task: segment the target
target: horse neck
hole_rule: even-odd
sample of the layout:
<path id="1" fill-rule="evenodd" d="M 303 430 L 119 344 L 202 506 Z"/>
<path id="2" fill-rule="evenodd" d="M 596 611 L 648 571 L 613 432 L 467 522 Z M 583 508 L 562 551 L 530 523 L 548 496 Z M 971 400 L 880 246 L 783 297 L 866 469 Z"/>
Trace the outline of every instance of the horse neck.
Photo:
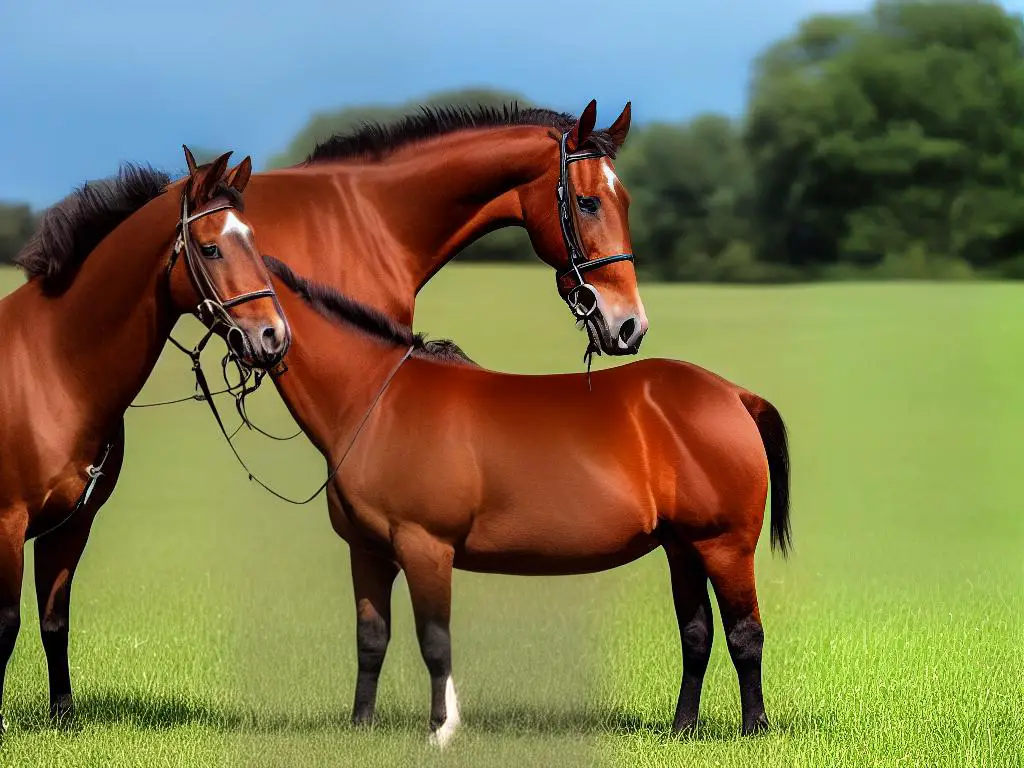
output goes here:
<path id="1" fill-rule="evenodd" d="M 287 358 L 287 371 L 273 380 L 292 416 L 314 444 L 332 464 L 340 459 L 385 381 L 408 350 L 384 343 L 346 325 L 340 325 L 326 319 L 288 289 L 283 289 L 277 293 L 294 334 Z"/>
<path id="2" fill-rule="evenodd" d="M 177 317 L 167 293 L 165 270 L 174 234 L 176 199 L 167 193 L 153 201 L 124 222 L 86 257 L 68 287 L 59 296 L 46 296 L 35 279 L 18 290 L 15 313 L 24 319 L 24 327 L 31 340 L 40 387 L 50 386 L 66 394 L 86 429 L 109 431 L 141 389 L 152 370 Z"/>
<path id="3" fill-rule="evenodd" d="M 308 220 L 308 228 L 320 234 L 329 229 L 334 241 L 327 244 L 305 237 L 306 249 L 295 248 L 295 242 L 280 242 L 279 253 L 294 267 L 374 306 L 411 327 L 416 295 L 426 282 L 462 249 L 494 229 L 524 223 L 518 189 L 550 174 L 553 199 L 557 175 L 558 147 L 548 129 L 532 126 L 511 127 L 457 132 L 405 147 L 380 162 L 329 162 L 308 166 L 285 177 L 293 179 L 302 174 L 317 179 L 322 193 L 332 197 L 322 178 L 330 176 L 334 200 L 305 195 L 306 204 L 294 211 Z M 248 212 L 252 210 L 252 188 L 247 193 Z M 325 217 L 335 218 L 336 225 L 325 223 Z"/>

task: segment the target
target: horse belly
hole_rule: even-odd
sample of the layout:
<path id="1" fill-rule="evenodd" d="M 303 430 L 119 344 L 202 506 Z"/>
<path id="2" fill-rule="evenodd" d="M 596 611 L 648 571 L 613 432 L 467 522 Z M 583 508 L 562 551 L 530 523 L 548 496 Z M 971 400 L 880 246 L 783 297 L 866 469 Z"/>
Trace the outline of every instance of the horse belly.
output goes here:
<path id="1" fill-rule="evenodd" d="M 645 521 L 650 518 L 643 510 L 625 510 L 620 506 L 593 507 L 568 505 L 560 510 L 535 510 L 533 514 L 511 511 L 496 511 L 477 514 L 470 533 L 455 553 L 455 567 L 463 570 L 518 575 L 561 575 L 590 573 L 614 568 L 638 559 L 659 545 Z"/>

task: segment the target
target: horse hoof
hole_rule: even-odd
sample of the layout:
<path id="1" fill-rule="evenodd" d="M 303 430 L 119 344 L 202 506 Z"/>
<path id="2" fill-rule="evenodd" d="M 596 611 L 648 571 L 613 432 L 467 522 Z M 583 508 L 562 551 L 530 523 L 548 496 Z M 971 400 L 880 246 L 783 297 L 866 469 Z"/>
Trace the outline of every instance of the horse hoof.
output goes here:
<path id="1" fill-rule="evenodd" d="M 60 726 L 70 724 L 74 717 L 74 707 L 73 700 L 71 695 L 62 695 L 50 703 L 50 719 L 55 725 Z"/>
<path id="2" fill-rule="evenodd" d="M 461 720 L 457 696 L 452 678 L 449 676 L 446 682 L 445 696 L 446 714 L 446 719 L 438 725 L 432 725 L 432 731 L 429 737 L 429 744 L 442 750 L 449 744 L 460 724 Z"/>
<path id="3" fill-rule="evenodd" d="M 763 713 L 750 722 L 744 722 L 741 732 L 743 736 L 754 736 L 768 732 L 770 729 L 769 721 L 766 715 Z"/>
<path id="4" fill-rule="evenodd" d="M 450 744 L 455 732 L 455 727 L 448 727 L 447 723 L 431 733 L 428 738 L 428 742 L 431 746 L 440 750 L 444 749 Z"/>
<path id="5" fill-rule="evenodd" d="M 456 710 L 453 716 L 449 716 L 444 723 L 443 723 L 430 733 L 428 740 L 431 746 L 442 750 L 450 744 L 453 737 L 460 724 L 460 719 Z"/>
<path id="6" fill-rule="evenodd" d="M 361 714 L 352 716 L 352 726 L 357 729 L 369 729 L 373 724 L 373 716 L 371 715 Z"/>
<path id="7" fill-rule="evenodd" d="M 680 737 L 692 737 L 696 735 L 698 722 L 696 718 L 675 722 L 672 729 L 673 735 Z"/>

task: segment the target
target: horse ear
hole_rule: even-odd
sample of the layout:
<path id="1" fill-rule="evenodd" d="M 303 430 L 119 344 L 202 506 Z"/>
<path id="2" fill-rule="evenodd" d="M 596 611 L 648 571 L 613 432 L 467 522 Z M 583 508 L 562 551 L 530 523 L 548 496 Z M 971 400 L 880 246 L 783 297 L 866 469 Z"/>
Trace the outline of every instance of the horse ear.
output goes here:
<path id="1" fill-rule="evenodd" d="M 194 156 L 187 146 L 183 144 L 182 147 L 183 148 L 187 164 L 189 175 L 194 174 L 197 168 L 197 165 Z"/>
<path id="2" fill-rule="evenodd" d="M 223 154 L 207 166 L 193 174 L 192 189 L 192 201 L 194 205 L 201 205 L 210 200 L 218 184 L 223 181 L 231 153 L 230 151 Z"/>
<path id="3" fill-rule="evenodd" d="M 567 148 L 570 152 L 575 151 L 586 142 L 594 128 L 596 121 L 596 115 L 597 109 L 596 100 L 591 100 L 571 130 L 568 137 L 567 144 Z"/>
<path id="4" fill-rule="evenodd" d="M 251 156 L 246 156 L 241 163 L 229 172 L 226 181 L 227 185 L 233 188 L 239 193 L 243 192 L 250 179 L 252 170 Z"/>
<path id="5" fill-rule="evenodd" d="M 619 116 L 608 129 L 607 132 L 613 140 L 617 148 L 621 148 L 624 144 L 630 127 L 631 117 L 631 102 L 627 102 L 622 112 Z"/>

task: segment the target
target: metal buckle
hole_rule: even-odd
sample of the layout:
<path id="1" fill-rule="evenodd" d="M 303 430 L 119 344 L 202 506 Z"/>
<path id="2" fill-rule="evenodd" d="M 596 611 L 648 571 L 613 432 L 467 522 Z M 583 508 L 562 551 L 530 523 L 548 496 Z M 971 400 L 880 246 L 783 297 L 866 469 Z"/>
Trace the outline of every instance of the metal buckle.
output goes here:
<path id="1" fill-rule="evenodd" d="M 574 316 L 580 320 L 584 320 L 588 318 L 597 311 L 599 298 L 596 289 L 588 283 L 581 283 L 573 288 L 567 296 L 566 300 Z M 590 299 L 589 303 L 582 301 L 582 297 L 589 293 Z"/>

